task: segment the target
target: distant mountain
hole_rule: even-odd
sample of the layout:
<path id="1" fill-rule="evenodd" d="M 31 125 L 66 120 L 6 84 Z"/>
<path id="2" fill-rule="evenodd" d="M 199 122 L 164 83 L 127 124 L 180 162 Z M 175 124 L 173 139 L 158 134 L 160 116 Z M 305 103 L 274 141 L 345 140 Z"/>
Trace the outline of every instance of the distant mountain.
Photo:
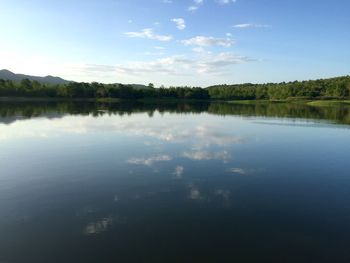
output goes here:
<path id="1" fill-rule="evenodd" d="M 23 79 L 35 80 L 41 83 L 46 84 L 66 84 L 70 82 L 59 77 L 49 76 L 51 75 L 43 77 L 26 75 L 22 74 L 16 74 L 8 70 L 4 69 L 2 70 L 0 70 L 0 79 L 11 80 L 16 82 L 20 82 Z"/>
<path id="2" fill-rule="evenodd" d="M 46 84 L 66 84 L 74 81 L 70 81 L 60 78 L 61 77 L 48 76 L 42 77 L 38 76 L 34 76 L 22 74 L 16 74 L 8 70 L 4 69 L 0 71 L 0 79 L 9 80 L 16 81 L 14 82 L 19 82 L 23 79 L 28 79 L 32 81 L 35 80 L 41 83 Z M 131 86 L 135 89 L 137 90 L 142 89 L 149 89 L 150 87 L 140 84 L 128 84 Z M 118 84 L 120 83 L 115 83 Z"/>

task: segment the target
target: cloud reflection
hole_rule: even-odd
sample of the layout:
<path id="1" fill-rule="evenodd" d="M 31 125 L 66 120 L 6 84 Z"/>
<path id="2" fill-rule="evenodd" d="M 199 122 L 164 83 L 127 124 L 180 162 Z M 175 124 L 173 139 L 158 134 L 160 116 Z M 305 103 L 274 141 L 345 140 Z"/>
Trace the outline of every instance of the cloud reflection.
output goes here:
<path id="1" fill-rule="evenodd" d="M 229 171 L 233 173 L 243 175 L 247 174 L 247 171 L 241 168 L 231 168 Z"/>
<path id="2" fill-rule="evenodd" d="M 107 217 L 99 220 L 98 221 L 89 223 L 85 228 L 84 232 L 86 235 L 90 235 L 99 234 L 105 231 L 106 231 L 112 226 L 113 220 L 111 217 Z"/>
<path id="3" fill-rule="evenodd" d="M 177 166 L 175 169 L 174 173 L 173 174 L 178 178 L 182 178 L 182 176 L 184 172 L 184 167 L 182 166 Z"/>
<path id="4" fill-rule="evenodd" d="M 146 158 L 132 158 L 128 160 L 128 163 L 138 165 L 152 166 L 153 164 L 157 162 L 169 161 L 173 160 L 171 159 L 173 158 L 168 155 L 156 155 L 158 156 L 153 156 Z"/>
<path id="5" fill-rule="evenodd" d="M 192 187 L 190 190 L 189 198 L 193 200 L 199 200 L 203 199 L 201 195 L 201 193 L 197 187 Z"/>
<path id="6" fill-rule="evenodd" d="M 91 115 L 85 116 L 66 116 L 60 119 L 33 119 L 29 121 L 20 121 L 7 125 L 0 125 L 0 140 L 34 138 L 43 137 L 47 138 L 79 134 L 92 134 L 112 132 L 118 133 L 122 133 L 129 136 L 146 137 L 153 138 L 163 142 L 180 143 L 191 141 L 197 146 L 203 148 L 211 145 L 226 146 L 241 142 L 241 138 L 221 129 L 220 123 L 215 123 L 219 120 L 215 119 L 209 125 L 202 122 L 209 122 L 201 116 L 197 118 L 185 115 L 180 117 L 169 114 L 161 114 L 156 111 L 152 119 L 145 113 L 134 114 L 124 117 L 113 115 L 106 115 L 95 117 Z"/>
<path id="7" fill-rule="evenodd" d="M 183 157 L 193 160 L 199 161 L 208 160 L 220 160 L 226 162 L 231 158 L 230 154 L 226 151 L 215 152 L 203 151 L 194 151 L 190 152 L 185 152 L 183 153 Z"/>

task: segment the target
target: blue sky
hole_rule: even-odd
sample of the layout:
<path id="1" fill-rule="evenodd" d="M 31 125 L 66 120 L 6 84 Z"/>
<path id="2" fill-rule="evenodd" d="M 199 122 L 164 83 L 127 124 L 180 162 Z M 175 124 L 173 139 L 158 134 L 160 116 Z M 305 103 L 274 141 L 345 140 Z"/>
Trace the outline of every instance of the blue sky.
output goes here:
<path id="1" fill-rule="evenodd" d="M 350 64 L 350 30 L 350 2 L 346 0 L 327 1 L 277 0 L 117 0 L 70 0 L 53 1 L 43 0 L 0 0 L 0 68 L 6 68 L 15 72 L 37 75 L 57 75 L 70 80 L 87 81 L 134 83 L 146 84 L 152 82 L 158 85 L 180 85 L 205 86 L 214 84 L 251 82 L 258 83 L 322 78 L 349 74 Z"/>

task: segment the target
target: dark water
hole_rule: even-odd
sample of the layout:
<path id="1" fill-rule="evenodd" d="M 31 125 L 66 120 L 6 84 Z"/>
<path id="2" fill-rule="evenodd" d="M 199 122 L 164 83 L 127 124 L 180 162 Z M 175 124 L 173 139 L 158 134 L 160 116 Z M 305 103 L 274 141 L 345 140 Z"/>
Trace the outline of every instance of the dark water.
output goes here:
<path id="1" fill-rule="evenodd" d="M 334 107 L 322 108 L 291 104 L 268 104 L 246 105 L 224 104 L 134 104 L 52 103 L 0 103 L 0 262 L 174 262 L 350 262 L 350 176 L 349 167 L 350 145 L 350 112 L 348 107 Z"/>

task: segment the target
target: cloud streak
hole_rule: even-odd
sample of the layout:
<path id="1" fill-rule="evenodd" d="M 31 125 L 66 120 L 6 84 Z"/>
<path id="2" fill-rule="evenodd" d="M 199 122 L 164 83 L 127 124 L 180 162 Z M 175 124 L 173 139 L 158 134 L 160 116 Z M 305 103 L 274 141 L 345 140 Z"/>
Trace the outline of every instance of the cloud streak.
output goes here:
<path id="1" fill-rule="evenodd" d="M 204 0 L 194 0 L 192 5 L 187 8 L 188 11 L 190 12 L 194 12 L 199 9 L 200 5 L 202 5 L 204 2 Z"/>
<path id="2" fill-rule="evenodd" d="M 226 5 L 231 3 L 235 3 L 238 1 L 236 0 L 217 0 L 215 1 L 221 5 Z"/>
<path id="3" fill-rule="evenodd" d="M 235 28 L 245 29 L 249 28 L 270 28 L 271 26 L 272 25 L 260 24 L 244 23 L 242 24 L 237 24 L 232 27 Z"/>
<path id="4" fill-rule="evenodd" d="M 166 57 L 146 62 L 138 61 L 116 66 L 116 70 L 117 74 L 135 75 L 140 74 L 154 73 L 172 75 L 187 75 L 191 73 L 208 74 L 226 73 L 230 66 L 250 62 L 255 60 L 249 57 L 241 56 L 228 52 L 224 52 L 217 54 L 209 54 L 206 56 L 200 56 L 195 59 L 191 59 L 184 56 L 174 56 Z"/>
<path id="5" fill-rule="evenodd" d="M 207 46 L 215 46 L 230 47 L 235 43 L 232 39 L 228 38 L 220 38 L 201 36 L 197 36 L 186 40 L 182 40 L 181 43 L 187 46 L 199 46 L 203 47 Z"/>
<path id="6" fill-rule="evenodd" d="M 137 32 L 125 32 L 125 35 L 132 38 L 144 38 L 161 41 L 166 42 L 166 41 L 170 41 L 174 38 L 170 35 L 159 35 L 155 34 L 152 28 L 146 28 L 142 30 Z"/>

